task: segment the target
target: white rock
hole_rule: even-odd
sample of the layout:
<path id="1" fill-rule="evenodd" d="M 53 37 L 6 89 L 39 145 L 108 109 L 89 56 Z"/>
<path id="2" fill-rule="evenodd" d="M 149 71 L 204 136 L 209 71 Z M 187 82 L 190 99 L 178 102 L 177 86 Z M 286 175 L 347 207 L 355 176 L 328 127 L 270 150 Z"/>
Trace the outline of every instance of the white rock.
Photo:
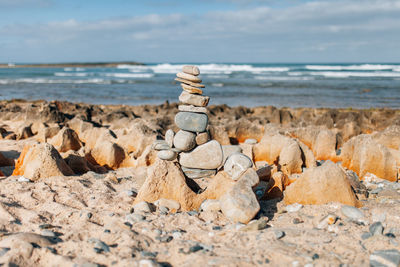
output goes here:
<path id="1" fill-rule="evenodd" d="M 196 66 L 190 65 L 186 65 L 182 67 L 182 71 L 185 73 L 197 76 L 198 75 L 200 74 L 200 71 L 198 67 Z"/>
<path id="2" fill-rule="evenodd" d="M 175 134 L 173 141 L 175 148 L 176 148 L 182 151 L 188 151 L 192 149 L 196 146 L 196 140 L 195 142 L 196 134 L 188 131 L 180 130 Z"/>
<path id="3" fill-rule="evenodd" d="M 207 113 L 207 108 L 203 107 L 198 107 L 191 105 L 179 105 L 178 107 L 179 111 L 187 112 L 202 113 Z"/>
<path id="4" fill-rule="evenodd" d="M 200 107 L 204 107 L 208 105 L 209 101 L 209 96 L 206 96 L 191 94 L 183 90 L 179 97 L 179 101 L 180 101 L 185 104 L 190 105 L 192 105 Z"/>
<path id="5" fill-rule="evenodd" d="M 191 152 L 184 152 L 180 153 L 179 163 L 183 166 L 188 168 L 207 169 L 215 169 L 219 167 L 222 163 L 223 155 L 221 146 L 218 141 L 213 140 L 197 147 Z"/>
<path id="6" fill-rule="evenodd" d="M 169 199 L 161 198 L 154 202 L 154 204 L 158 207 L 165 207 L 169 209 L 171 211 L 178 211 L 180 209 L 180 205 L 177 201 Z"/>
<path id="7" fill-rule="evenodd" d="M 297 203 L 293 203 L 295 204 L 287 205 L 286 207 L 286 211 L 290 213 L 299 211 L 303 206 L 304 205 Z"/>
<path id="8" fill-rule="evenodd" d="M 158 158 L 163 159 L 161 160 L 166 160 L 171 161 L 176 159 L 177 155 L 177 153 L 172 150 L 162 150 L 157 153 Z"/>
<path id="9" fill-rule="evenodd" d="M 170 147 L 172 148 L 173 146 L 173 142 L 174 136 L 175 134 L 173 130 L 169 129 L 168 129 L 165 134 L 165 140 L 166 142 L 169 146 Z"/>
<path id="10" fill-rule="evenodd" d="M 201 210 L 204 211 L 220 211 L 221 209 L 219 200 L 213 199 L 207 199 L 203 201 L 200 207 Z"/>
<path id="11" fill-rule="evenodd" d="M 233 180 L 238 180 L 245 171 L 253 166 L 251 159 L 246 156 L 246 155 L 239 153 L 234 153 L 227 159 L 224 165 L 224 171 L 228 173 Z"/>
<path id="12" fill-rule="evenodd" d="M 178 78 L 184 79 L 195 83 L 201 83 L 202 81 L 199 77 L 189 74 L 182 72 L 180 72 L 176 74 Z"/>
<path id="13" fill-rule="evenodd" d="M 138 203 L 133 206 L 134 212 L 137 213 L 143 212 L 147 213 L 150 213 L 151 211 L 150 205 L 146 201 L 142 201 Z"/>

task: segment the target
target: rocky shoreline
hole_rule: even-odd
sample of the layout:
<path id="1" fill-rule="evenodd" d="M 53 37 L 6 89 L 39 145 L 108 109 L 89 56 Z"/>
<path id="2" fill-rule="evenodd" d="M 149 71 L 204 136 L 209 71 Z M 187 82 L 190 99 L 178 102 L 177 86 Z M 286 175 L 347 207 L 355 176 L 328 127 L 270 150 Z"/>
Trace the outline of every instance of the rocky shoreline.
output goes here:
<path id="1" fill-rule="evenodd" d="M 164 139 L 169 129 L 176 133 L 180 130 L 175 123 L 175 114 L 182 112 L 177 103 L 165 103 L 161 105 L 128 106 L 95 105 L 80 103 L 13 100 L 0 102 L 0 169 L 4 175 L 1 179 L 0 220 L 0 263 L 5 264 L 49 266 L 53 265 L 92 266 L 159 266 L 240 266 L 269 265 L 316 266 L 322 265 L 345 266 L 376 266 L 382 262 L 396 267 L 400 261 L 400 187 L 398 183 L 400 160 L 400 110 L 386 109 L 365 110 L 257 107 L 230 107 L 223 105 L 207 107 L 209 139 L 218 141 L 225 148 L 239 149 L 252 161 L 259 180 L 252 188 L 261 209 L 248 224 L 233 222 L 219 211 L 220 207 L 212 201 L 202 202 L 202 207 L 195 209 L 185 208 L 187 198 L 180 195 L 183 190 L 196 197 L 218 185 L 229 186 L 225 174 L 192 180 L 167 163 L 162 163 L 157 157 L 157 151 L 153 149 L 154 141 Z M 137 196 L 152 175 L 164 177 L 169 191 L 160 201 L 138 206 Z M 183 180 L 173 180 L 181 175 Z"/>

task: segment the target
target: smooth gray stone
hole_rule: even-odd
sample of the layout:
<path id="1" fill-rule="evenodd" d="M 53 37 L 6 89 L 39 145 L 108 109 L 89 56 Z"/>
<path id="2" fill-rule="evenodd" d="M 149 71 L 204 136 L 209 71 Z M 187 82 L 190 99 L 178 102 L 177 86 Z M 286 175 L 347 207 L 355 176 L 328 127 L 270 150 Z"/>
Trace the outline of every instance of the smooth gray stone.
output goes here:
<path id="1" fill-rule="evenodd" d="M 359 220 L 364 218 L 364 216 L 363 212 L 359 209 L 355 207 L 347 205 L 343 205 L 341 208 L 341 213 L 347 217 L 348 218 L 352 220 Z"/>
<path id="2" fill-rule="evenodd" d="M 198 169 L 182 167 L 182 170 L 187 177 L 192 179 L 196 179 L 206 177 L 213 176 L 216 174 L 216 170 L 214 169 L 210 170 L 202 169 Z"/>
<path id="3" fill-rule="evenodd" d="M 159 151 L 163 150 L 167 150 L 171 148 L 170 147 L 166 141 L 162 140 L 157 140 L 153 143 L 152 148 L 155 150 Z"/>
<path id="4" fill-rule="evenodd" d="M 157 153 L 158 158 L 162 159 L 163 160 L 171 161 L 175 159 L 176 159 L 177 155 L 177 153 L 172 150 L 162 150 Z"/>
<path id="5" fill-rule="evenodd" d="M 228 173 L 230 176 L 232 180 L 238 180 L 241 176 L 247 169 L 252 167 L 253 164 L 250 158 L 249 158 L 245 155 L 241 153 L 235 153 L 230 156 L 229 156 L 224 165 L 224 171 Z"/>
<path id="6" fill-rule="evenodd" d="M 372 236 L 373 235 L 382 235 L 383 233 L 384 228 L 381 222 L 376 222 L 372 224 L 371 224 L 369 228 L 369 230 Z"/>
<path id="7" fill-rule="evenodd" d="M 217 169 L 222 163 L 222 150 L 221 146 L 218 141 L 213 140 L 197 147 L 190 152 L 183 152 L 179 154 L 179 162 L 181 166 L 189 168 L 200 169 L 208 169 L 206 170 Z"/>
<path id="8" fill-rule="evenodd" d="M 183 130 L 179 130 L 175 135 L 173 141 L 174 147 L 182 151 L 188 151 L 192 149 L 196 146 L 196 140 L 195 142 L 196 135 L 195 133 Z"/>
<path id="9" fill-rule="evenodd" d="M 361 239 L 364 240 L 368 239 L 368 238 L 372 237 L 371 233 L 369 232 L 363 232 L 361 236 Z"/>
<path id="10" fill-rule="evenodd" d="M 388 266 L 392 267 L 400 266 L 400 253 L 399 251 L 395 249 L 390 249 L 392 250 L 382 250 L 374 251 L 370 256 L 370 266 L 373 267 L 383 267 Z"/>
<path id="11" fill-rule="evenodd" d="M 165 134 L 165 140 L 168 145 L 172 148 L 173 146 L 173 142 L 174 136 L 175 134 L 173 130 L 169 129 L 168 129 Z"/>
<path id="12" fill-rule="evenodd" d="M 229 156 L 235 153 L 242 153 L 242 148 L 240 146 L 236 145 L 224 145 L 222 146 L 223 154 L 223 164 L 224 164 Z"/>
<path id="13" fill-rule="evenodd" d="M 206 114 L 200 113 L 184 112 L 180 112 L 176 114 L 175 118 L 175 122 L 178 127 L 183 130 L 193 132 L 204 132 L 206 129 L 208 122 L 208 117 Z"/>

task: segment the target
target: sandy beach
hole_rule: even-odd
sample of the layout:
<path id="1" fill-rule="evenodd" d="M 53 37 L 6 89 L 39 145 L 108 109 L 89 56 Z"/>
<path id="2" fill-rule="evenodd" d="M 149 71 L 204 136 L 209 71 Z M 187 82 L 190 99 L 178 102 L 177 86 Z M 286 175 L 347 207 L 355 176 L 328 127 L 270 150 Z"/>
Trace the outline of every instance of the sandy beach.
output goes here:
<path id="1" fill-rule="evenodd" d="M 124 105 L 93 105 L 80 103 L 12 100 L 0 102 L 1 137 L 0 143 L 1 159 L 0 246 L 1 264 L 24 266 L 259 266 L 366 266 L 375 262 L 396 262 L 400 248 L 400 187 L 397 182 L 400 163 L 400 111 L 392 109 L 372 109 L 368 110 L 258 107 L 252 108 L 215 105 L 208 107 L 210 137 L 224 146 L 237 145 L 251 158 L 260 180 L 253 188 L 261 209 L 248 224 L 232 222 L 219 210 L 184 210 L 183 201 L 177 211 L 170 204 L 148 205 L 148 210 L 134 206 L 152 172 L 152 168 L 161 164 L 152 146 L 156 139 L 163 139 L 168 129 L 178 131 L 173 119 L 179 108 L 176 103 L 157 105 L 128 106 Z M 343 188 L 338 191 L 328 181 L 323 195 L 314 194 L 313 183 L 299 186 L 297 180 L 304 180 L 316 170 L 328 169 L 326 179 L 339 183 L 344 182 L 333 174 L 337 171 L 346 175 L 345 185 L 351 185 L 352 206 L 344 200 L 347 194 Z M 300 168 L 281 165 L 283 154 L 279 151 L 277 161 L 270 161 L 275 149 L 282 150 L 290 139 L 300 145 L 302 153 L 300 160 L 293 156 L 291 162 L 301 160 Z M 188 185 L 195 195 L 212 186 L 213 177 L 194 179 L 197 185 Z M 174 203 L 182 201 L 170 193 Z M 176 184 L 176 190 L 181 190 L 184 185 Z M 275 144 L 268 143 L 272 136 Z M 354 163 L 358 157 L 361 163 Z"/>

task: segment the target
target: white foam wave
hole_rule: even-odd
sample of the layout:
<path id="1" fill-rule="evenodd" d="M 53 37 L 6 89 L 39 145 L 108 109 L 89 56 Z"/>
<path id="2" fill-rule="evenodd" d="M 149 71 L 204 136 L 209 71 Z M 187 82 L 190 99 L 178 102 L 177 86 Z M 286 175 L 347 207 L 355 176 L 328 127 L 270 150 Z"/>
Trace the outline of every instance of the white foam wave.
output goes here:
<path id="1" fill-rule="evenodd" d="M 358 65 L 347 65 L 349 66 L 343 65 L 306 65 L 305 68 L 309 70 L 334 70 L 338 71 L 343 70 L 363 70 L 367 71 L 380 70 L 391 70 L 396 68 L 400 68 L 400 66 L 398 65 L 392 65 L 372 64 L 362 64 Z"/>
<path id="2" fill-rule="evenodd" d="M 211 85 L 215 87 L 222 87 L 225 85 L 222 83 L 212 83 Z"/>
<path id="3" fill-rule="evenodd" d="M 287 67 L 258 67 L 246 64 L 199 64 L 197 65 L 200 69 L 202 74 L 231 74 L 234 72 L 247 72 L 254 73 L 277 72 L 285 72 L 291 69 Z M 131 65 L 118 65 L 117 68 L 122 69 L 128 69 L 132 72 L 148 72 L 170 74 L 179 72 L 182 70 L 183 64 L 174 64 L 164 63 L 166 64 L 150 65 L 145 66 Z"/>
<path id="4" fill-rule="evenodd" d="M 107 73 L 104 75 L 108 77 L 125 78 L 150 78 L 154 76 L 154 74 L 150 73 Z"/>
<path id="5" fill-rule="evenodd" d="M 65 70 L 63 71 L 84 71 L 87 69 L 78 67 L 77 68 L 67 67 L 63 69 Z"/>
<path id="6" fill-rule="evenodd" d="M 255 76 L 257 77 L 253 77 L 257 80 L 267 80 L 284 81 L 288 81 L 305 80 L 313 80 L 316 78 L 312 77 L 296 77 L 278 76 Z"/>
<path id="7" fill-rule="evenodd" d="M 56 76 L 67 77 L 69 76 L 70 77 L 84 77 L 89 75 L 89 73 L 71 73 L 61 72 L 57 72 L 53 74 Z"/>
<path id="8" fill-rule="evenodd" d="M 68 83 L 75 84 L 83 84 L 87 83 L 94 84 L 110 84 L 111 82 L 112 81 L 96 78 L 93 79 L 75 80 L 51 79 L 37 78 L 31 79 L 33 78 L 21 78 L 19 79 L 0 79 L 0 84 L 5 84 L 3 85 L 10 84 L 23 84 L 27 83 L 40 84 L 64 84 Z"/>
<path id="9" fill-rule="evenodd" d="M 330 78 L 339 78 L 360 77 L 389 77 L 387 78 L 394 77 L 400 77 L 400 73 L 390 72 L 347 72 L 345 71 L 343 72 L 327 71 L 325 72 L 309 72 L 308 74 L 316 76 L 322 76 Z"/>

